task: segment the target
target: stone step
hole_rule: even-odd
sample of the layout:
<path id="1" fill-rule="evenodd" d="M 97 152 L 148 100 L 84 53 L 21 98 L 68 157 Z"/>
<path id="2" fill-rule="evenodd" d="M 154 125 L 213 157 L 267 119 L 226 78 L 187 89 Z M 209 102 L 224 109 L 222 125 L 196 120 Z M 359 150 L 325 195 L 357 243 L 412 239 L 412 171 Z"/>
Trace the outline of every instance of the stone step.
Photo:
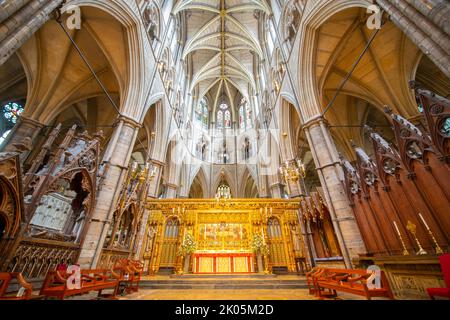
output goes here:
<path id="1" fill-rule="evenodd" d="M 158 285 L 156 284 L 141 284 L 140 288 L 144 289 L 163 290 L 196 290 L 194 289 L 203 290 L 240 290 L 247 289 L 258 290 L 270 289 L 268 290 L 285 289 L 306 289 L 308 288 L 306 284 L 291 285 L 287 284 L 286 285 L 266 284 L 261 284 L 257 285 L 248 283 L 242 283 L 238 284 L 204 284 L 206 285 L 198 284 L 177 284 L 179 285 L 171 284 Z"/>
<path id="2" fill-rule="evenodd" d="M 170 278 L 182 279 L 197 279 L 206 278 L 219 279 L 224 278 L 222 279 L 235 278 L 249 278 L 266 279 L 277 278 L 277 274 L 271 274 L 265 275 L 267 274 L 250 273 L 246 273 L 244 274 L 190 274 L 178 275 L 172 274 L 171 273 Z M 300 277 L 298 278 L 302 278 L 304 277 Z"/>
<path id="3" fill-rule="evenodd" d="M 286 279 L 274 277 L 252 278 L 247 275 L 246 277 L 236 278 L 235 276 L 225 279 L 217 275 L 214 277 L 201 277 L 196 275 L 192 277 L 186 276 L 182 278 L 179 276 L 172 278 L 172 277 L 165 279 L 145 279 L 141 281 L 140 286 L 141 288 L 162 290 L 167 289 L 189 290 L 190 289 L 255 289 L 303 289 L 307 288 L 305 277 L 299 277 L 298 279 L 286 278 Z"/>
<path id="4" fill-rule="evenodd" d="M 305 280 L 259 280 L 255 279 L 255 280 L 251 279 L 245 280 L 216 280 L 212 279 L 204 280 L 206 279 L 190 280 L 166 280 L 160 279 L 162 280 L 141 280 L 141 283 L 158 284 L 227 284 L 234 283 L 232 284 L 239 283 L 248 282 L 254 284 L 292 284 L 305 283 Z"/>

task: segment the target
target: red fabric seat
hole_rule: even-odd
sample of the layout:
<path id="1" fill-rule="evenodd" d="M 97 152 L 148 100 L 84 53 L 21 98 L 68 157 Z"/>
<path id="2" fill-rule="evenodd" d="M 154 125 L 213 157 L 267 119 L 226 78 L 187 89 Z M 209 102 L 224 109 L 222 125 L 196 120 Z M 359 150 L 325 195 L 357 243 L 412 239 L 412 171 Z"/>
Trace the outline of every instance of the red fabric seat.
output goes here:
<path id="1" fill-rule="evenodd" d="M 431 299 L 434 299 L 435 296 L 446 297 L 450 299 L 450 254 L 444 254 L 439 257 L 441 269 L 444 277 L 444 281 L 446 285 L 446 288 L 426 288 L 427 292 Z"/>

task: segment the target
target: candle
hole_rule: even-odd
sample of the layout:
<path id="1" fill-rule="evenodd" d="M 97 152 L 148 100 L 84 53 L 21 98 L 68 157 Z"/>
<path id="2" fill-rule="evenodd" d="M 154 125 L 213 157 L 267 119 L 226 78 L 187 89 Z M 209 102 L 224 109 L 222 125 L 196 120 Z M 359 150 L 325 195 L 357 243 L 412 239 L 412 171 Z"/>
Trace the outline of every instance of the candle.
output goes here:
<path id="1" fill-rule="evenodd" d="M 400 237 L 401 235 L 397 225 L 395 221 L 393 221 L 393 223 L 397 232 Z"/>
<path id="2" fill-rule="evenodd" d="M 172 208 L 172 212 L 174 215 L 175 212 L 175 208 Z"/>
<path id="3" fill-rule="evenodd" d="M 419 213 L 419 217 L 420 217 L 423 223 L 429 232 L 430 229 L 426 222 L 421 214 L 422 213 Z"/>

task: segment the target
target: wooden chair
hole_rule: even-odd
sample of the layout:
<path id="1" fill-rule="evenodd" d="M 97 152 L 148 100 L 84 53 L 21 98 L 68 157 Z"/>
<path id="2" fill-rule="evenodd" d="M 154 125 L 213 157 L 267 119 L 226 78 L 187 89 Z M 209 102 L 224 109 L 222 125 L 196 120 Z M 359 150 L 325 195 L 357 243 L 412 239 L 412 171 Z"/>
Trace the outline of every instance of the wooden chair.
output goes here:
<path id="1" fill-rule="evenodd" d="M 445 297 L 450 299 L 450 254 L 444 254 L 439 257 L 439 259 L 441 268 L 446 286 L 445 288 L 428 288 L 426 289 L 428 294 L 430 298 L 434 300 L 436 296 Z"/>
<path id="2" fill-rule="evenodd" d="M 21 273 L 0 272 L 0 300 L 28 300 L 31 298 L 32 290 L 32 285 L 26 281 Z M 18 284 L 21 286 L 18 292 L 7 293 L 7 290 L 11 283 L 12 279 L 17 279 Z"/>

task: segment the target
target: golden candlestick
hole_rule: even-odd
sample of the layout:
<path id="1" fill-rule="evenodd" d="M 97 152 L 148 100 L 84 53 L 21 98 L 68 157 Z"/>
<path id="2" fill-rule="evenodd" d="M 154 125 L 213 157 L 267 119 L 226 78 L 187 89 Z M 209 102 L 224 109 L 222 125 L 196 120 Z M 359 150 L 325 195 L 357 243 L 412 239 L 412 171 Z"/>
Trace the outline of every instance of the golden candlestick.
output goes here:
<path id="1" fill-rule="evenodd" d="M 435 239 L 434 235 L 426 222 L 420 212 L 419 214 L 419 218 L 420 216 L 421 220 L 425 226 L 428 232 L 434 243 L 435 247 L 436 254 L 442 254 L 443 252 L 443 250 L 442 250 L 437 242 L 436 237 Z"/>
<path id="2" fill-rule="evenodd" d="M 417 244 L 419 248 L 419 251 L 415 254 L 420 255 L 426 255 L 427 253 L 422 247 L 416 235 L 416 225 L 412 223 L 412 222 L 408 220 L 406 228 L 412 233 Z"/>
<path id="3" fill-rule="evenodd" d="M 403 248 L 402 254 L 405 255 L 409 255 L 409 254 L 408 250 L 407 250 L 403 239 L 401 234 L 395 221 L 393 221 L 393 223 L 394 225 L 400 240 Z"/>

